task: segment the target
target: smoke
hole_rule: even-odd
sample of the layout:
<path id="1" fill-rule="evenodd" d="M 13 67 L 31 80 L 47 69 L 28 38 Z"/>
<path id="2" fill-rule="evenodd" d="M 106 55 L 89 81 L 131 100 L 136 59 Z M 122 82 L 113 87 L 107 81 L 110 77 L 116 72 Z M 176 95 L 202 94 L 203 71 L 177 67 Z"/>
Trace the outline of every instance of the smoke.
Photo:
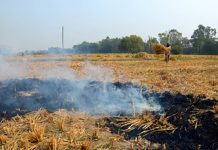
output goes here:
<path id="1" fill-rule="evenodd" d="M 17 60 L 15 51 L 12 50 L 8 48 L 0 46 L 0 80 L 9 79 L 19 79 L 24 77 L 26 73 L 26 60 L 24 59 L 18 59 Z"/>
<path id="2" fill-rule="evenodd" d="M 4 45 L 0 45 L 0 56 L 5 56 L 15 54 L 15 51 L 13 50 L 8 46 Z"/>
<path id="3" fill-rule="evenodd" d="M 20 109 L 28 111 L 36 110 L 42 107 L 47 109 L 50 111 L 54 111 L 61 108 L 80 111 L 95 115 L 109 115 L 113 116 L 118 115 L 134 115 L 138 113 L 142 113 L 144 111 L 160 111 L 161 109 L 154 96 L 145 96 L 148 92 L 146 88 L 141 88 L 138 84 L 128 83 L 113 83 L 113 71 L 107 68 L 103 68 L 102 66 L 94 65 L 90 62 L 85 62 L 82 79 L 77 77 L 75 72 L 72 68 L 65 66 L 57 66 L 48 68 L 45 70 L 42 65 L 38 70 L 41 73 L 42 79 L 30 78 L 26 77 L 28 59 L 23 60 L 12 58 L 0 57 L 0 68 L 1 70 L 0 77 L 7 77 L 5 81 L 0 82 L 0 93 L 1 111 L 13 112 L 12 110 Z"/>
<path id="4" fill-rule="evenodd" d="M 85 65 L 84 66 L 84 74 L 83 78 L 87 80 L 94 80 L 92 79 L 99 81 L 108 82 L 112 82 L 113 72 L 111 69 L 102 67 L 100 66 L 91 64 L 89 61 L 86 61 Z"/>
<path id="5" fill-rule="evenodd" d="M 51 68 L 50 68 L 46 70 L 42 69 L 42 68 L 39 70 L 37 70 L 41 72 L 41 74 L 42 78 L 49 79 L 66 79 L 70 81 L 70 80 L 74 80 L 76 79 L 75 72 L 73 70 L 66 66 L 56 66 Z"/>
<path id="6" fill-rule="evenodd" d="M 147 94 L 148 92 L 146 88 L 141 88 L 140 86 L 129 83 L 123 83 L 99 82 L 95 81 L 83 80 L 72 81 L 64 79 L 48 79 L 44 80 L 36 79 L 24 79 L 20 80 L 9 80 L 5 81 L 0 84 L 0 111 L 5 111 L 11 113 L 16 110 L 34 111 L 42 107 L 47 109 L 49 111 L 54 111 L 62 108 L 70 110 L 80 111 L 95 115 L 108 115 L 112 116 L 123 115 L 134 115 L 138 113 L 142 113 L 144 111 L 160 111 L 160 106 L 155 101 L 154 96 L 148 96 Z"/>

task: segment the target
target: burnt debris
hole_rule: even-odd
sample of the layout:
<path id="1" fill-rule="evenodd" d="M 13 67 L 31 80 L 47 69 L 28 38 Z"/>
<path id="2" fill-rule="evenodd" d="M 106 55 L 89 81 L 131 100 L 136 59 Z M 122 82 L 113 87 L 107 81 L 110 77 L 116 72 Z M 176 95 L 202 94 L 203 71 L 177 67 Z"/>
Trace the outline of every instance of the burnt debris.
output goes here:
<path id="1" fill-rule="evenodd" d="M 173 94 L 169 92 L 160 93 L 150 92 L 147 88 L 131 83 L 106 83 L 94 81 L 72 81 L 61 79 L 50 79 L 46 80 L 34 79 L 23 79 L 21 80 L 11 80 L 0 82 L 0 110 L 1 114 L 0 119 L 5 118 L 10 118 L 18 114 L 20 115 L 43 108 L 47 109 L 49 112 L 53 112 L 59 109 L 76 110 L 82 111 L 94 115 L 103 114 L 109 116 L 104 118 L 104 122 L 103 126 L 109 127 L 111 131 L 115 133 L 124 134 L 126 139 L 132 139 L 140 137 L 155 143 L 163 144 L 169 149 L 218 149 L 218 115 L 216 109 L 218 104 L 218 100 L 207 99 L 201 96 L 196 97 L 191 94 L 187 95 L 180 94 L 182 93 Z"/>
<path id="2" fill-rule="evenodd" d="M 134 101 L 135 107 L 137 109 L 137 113 L 139 113 L 145 109 L 154 109 L 158 110 L 160 109 L 158 104 L 152 96 L 147 94 L 148 92 L 146 88 L 142 88 L 138 85 L 130 83 L 106 83 L 94 81 L 71 81 L 63 79 L 50 79 L 44 80 L 36 79 L 28 78 L 30 79 L 15 80 L 11 80 L 5 81 L 0 83 L 0 106 L 1 118 L 5 117 L 9 118 L 14 116 L 17 114 L 24 114 L 31 111 L 34 111 L 40 108 L 46 108 L 49 112 L 53 112 L 59 109 L 77 110 L 91 114 L 96 115 L 107 115 L 111 116 L 124 115 L 132 115 L 133 112 L 132 107 L 132 101 Z"/>
<path id="3" fill-rule="evenodd" d="M 215 109 L 218 104 L 218 100 L 205 99 L 203 96 L 195 97 L 192 95 L 183 95 L 179 93 L 173 95 L 168 92 L 159 95 L 158 100 L 164 110 L 162 114 L 147 112 L 142 113 L 142 114 L 135 117 L 107 117 L 103 120 L 107 123 L 103 125 L 110 128 L 112 132 L 122 134 L 124 135 L 126 139 L 132 139 L 136 138 L 141 137 L 152 142 L 162 144 L 169 149 L 214 149 L 214 150 L 218 149 L 218 114 Z"/>

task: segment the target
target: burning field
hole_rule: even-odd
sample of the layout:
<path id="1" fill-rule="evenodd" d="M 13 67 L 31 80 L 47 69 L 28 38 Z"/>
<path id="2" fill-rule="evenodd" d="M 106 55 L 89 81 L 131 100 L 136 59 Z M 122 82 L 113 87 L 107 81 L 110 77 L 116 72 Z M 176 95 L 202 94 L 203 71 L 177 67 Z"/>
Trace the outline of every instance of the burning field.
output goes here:
<path id="1" fill-rule="evenodd" d="M 137 56 L 128 54 L 124 55 L 112 54 L 114 55 L 88 55 L 66 56 L 20 56 L 16 58 L 12 58 L 2 59 L 0 67 L 1 71 L 0 92 L 0 117 L 1 121 L 0 126 L 0 143 L 1 149 L 106 149 L 211 149 L 218 149 L 218 113 L 217 80 L 218 70 L 217 65 L 218 59 L 215 57 L 207 58 L 204 56 L 195 57 L 191 56 L 176 57 L 167 66 L 160 58 L 150 55 Z M 83 62 L 85 58 L 89 62 Z M 131 70 L 127 67 L 133 67 Z M 185 77 L 189 74 L 189 78 Z M 195 83 L 188 83 L 191 81 Z"/>

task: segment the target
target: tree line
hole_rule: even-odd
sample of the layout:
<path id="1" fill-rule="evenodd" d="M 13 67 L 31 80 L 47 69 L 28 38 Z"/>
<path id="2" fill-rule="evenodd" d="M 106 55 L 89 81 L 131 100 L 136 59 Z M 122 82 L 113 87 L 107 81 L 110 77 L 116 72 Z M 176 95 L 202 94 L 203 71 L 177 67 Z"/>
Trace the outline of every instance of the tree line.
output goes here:
<path id="1" fill-rule="evenodd" d="M 197 29 L 195 30 L 194 31 L 190 39 L 189 40 L 186 36 L 185 38 L 182 33 L 175 29 L 172 29 L 166 32 L 160 33 L 158 34 L 158 38 L 154 37 L 148 37 L 148 41 L 144 41 L 141 37 L 136 35 L 132 35 L 120 38 L 113 38 L 107 37 L 101 41 L 92 43 L 86 42 L 80 43 L 82 44 L 74 45 L 73 48 L 79 53 L 134 53 L 141 52 L 154 53 L 152 49 L 152 45 L 155 44 L 160 43 L 164 45 L 167 43 L 170 43 L 172 47 L 172 53 L 175 54 L 207 54 L 211 55 L 218 54 L 218 39 L 216 36 L 216 29 L 209 26 L 207 26 L 199 25 Z"/>

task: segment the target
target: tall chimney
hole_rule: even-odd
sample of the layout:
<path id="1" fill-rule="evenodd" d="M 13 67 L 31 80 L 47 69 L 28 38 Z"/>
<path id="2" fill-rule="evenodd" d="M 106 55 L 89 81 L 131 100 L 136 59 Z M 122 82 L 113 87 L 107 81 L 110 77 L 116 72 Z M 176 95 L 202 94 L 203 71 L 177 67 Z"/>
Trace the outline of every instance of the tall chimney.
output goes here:
<path id="1" fill-rule="evenodd" d="M 62 25 L 62 49 L 64 49 L 64 27 Z"/>

